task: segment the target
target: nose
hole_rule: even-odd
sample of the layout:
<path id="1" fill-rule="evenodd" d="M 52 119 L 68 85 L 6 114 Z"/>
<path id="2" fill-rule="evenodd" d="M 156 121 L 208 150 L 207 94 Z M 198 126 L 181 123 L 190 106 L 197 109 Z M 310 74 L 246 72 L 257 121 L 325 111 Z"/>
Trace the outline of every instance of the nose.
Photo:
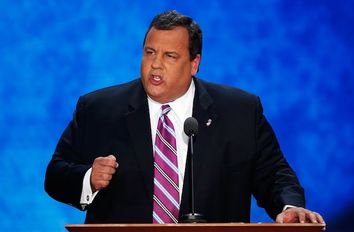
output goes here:
<path id="1" fill-rule="evenodd" d="M 154 69 L 158 69 L 162 67 L 162 60 L 161 56 L 157 55 L 153 58 L 151 65 L 152 68 Z"/>

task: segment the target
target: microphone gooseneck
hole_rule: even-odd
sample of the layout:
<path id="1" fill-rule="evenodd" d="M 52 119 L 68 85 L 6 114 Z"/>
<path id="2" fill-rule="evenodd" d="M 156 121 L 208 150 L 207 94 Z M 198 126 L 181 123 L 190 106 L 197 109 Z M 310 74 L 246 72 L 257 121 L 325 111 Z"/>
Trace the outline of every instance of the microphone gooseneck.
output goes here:
<path id="1" fill-rule="evenodd" d="M 189 148 L 190 154 L 189 153 L 190 171 L 190 181 L 189 179 L 190 187 L 189 185 L 190 191 L 190 207 L 191 213 L 185 214 L 181 216 L 180 222 L 183 223 L 202 223 L 206 222 L 206 221 L 203 215 L 195 212 L 195 204 L 194 183 L 194 170 L 193 157 L 194 153 L 193 140 L 194 136 L 196 136 L 198 132 L 198 122 L 195 118 L 191 117 L 190 117 L 185 120 L 184 125 L 184 131 L 187 136 L 189 136 L 189 142 L 190 150 Z"/>

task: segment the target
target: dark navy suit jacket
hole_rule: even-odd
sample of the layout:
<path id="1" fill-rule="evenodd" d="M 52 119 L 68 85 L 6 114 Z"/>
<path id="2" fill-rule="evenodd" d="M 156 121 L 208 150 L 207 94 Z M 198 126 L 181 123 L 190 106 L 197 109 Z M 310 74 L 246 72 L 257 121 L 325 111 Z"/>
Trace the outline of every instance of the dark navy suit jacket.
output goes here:
<path id="1" fill-rule="evenodd" d="M 204 214 L 209 222 L 250 222 L 251 193 L 255 196 L 259 206 L 264 207 L 273 220 L 286 204 L 304 207 L 305 203 L 303 191 L 295 174 L 284 157 L 271 127 L 263 115 L 262 107 L 258 97 L 238 89 L 210 83 L 194 78 L 196 90 L 192 115 L 199 121 L 199 132 L 194 141 L 196 212 Z M 91 166 L 96 157 L 111 154 L 116 155 L 119 166 L 108 187 L 100 191 L 91 205 L 87 208 L 86 223 L 152 223 L 153 189 L 153 153 L 147 96 L 139 79 L 128 83 L 99 90 L 80 97 L 73 119 L 63 133 L 47 169 L 45 181 L 45 191 L 56 200 L 75 206 L 81 210 L 80 199 L 84 174 Z M 189 213 L 189 163 L 187 162 L 181 205 L 180 214 Z M 211 119 L 211 124 L 207 127 L 207 122 Z"/>

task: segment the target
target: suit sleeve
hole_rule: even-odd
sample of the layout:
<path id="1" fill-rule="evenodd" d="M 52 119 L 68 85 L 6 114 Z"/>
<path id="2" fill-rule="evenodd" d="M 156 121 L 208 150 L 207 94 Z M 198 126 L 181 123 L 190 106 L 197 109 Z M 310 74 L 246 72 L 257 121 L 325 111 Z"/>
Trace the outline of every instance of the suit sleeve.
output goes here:
<path id="1" fill-rule="evenodd" d="M 257 151 L 256 165 L 255 166 L 253 184 L 253 192 L 259 206 L 265 208 L 270 217 L 274 219 L 282 210 L 285 205 L 291 205 L 301 207 L 305 207 L 304 191 L 300 184 L 296 175 L 286 160 L 280 148 L 276 137 L 270 125 L 264 116 L 262 106 L 258 97 L 257 99 L 256 108 L 256 126 L 255 130 Z"/>
<path id="2" fill-rule="evenodd" d="M 84 106 L 82 98 L 80 98 L 77 104 L 76 110 L 73 118 L 63 133 L 58 143 L 54 153 L 47 167 L 44 186 L 45 186 L 45 190 L 50 196 L 59 201 L 76 207 L 81 210 L 80 201 L 83 179 L 86 172 L 91 166 L 84 158 L 82 148 L 85 121 Z"/>

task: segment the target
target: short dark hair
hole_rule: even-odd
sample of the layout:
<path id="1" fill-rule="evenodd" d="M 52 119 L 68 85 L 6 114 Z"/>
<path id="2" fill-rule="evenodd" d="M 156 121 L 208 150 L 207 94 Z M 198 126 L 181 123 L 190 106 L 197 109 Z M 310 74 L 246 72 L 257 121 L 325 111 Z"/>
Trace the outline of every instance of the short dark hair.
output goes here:
<path id="1" fill-rule="evenodd" d="M 149 31 L 153 27 L 159 30 L 170 30 L 176 27 L 180 26 L 186 28 L 188 32 L 189 36 L 189 46 L 190 60 L 194 60 L 197 55 L 202 53 L 202 32 L 199 26 L 191 17 L 185 16 L 181 14 L 175 10 L 170 10 L 155 16 L 150 24 L 149 28 L 145 34 L 143 45 L 145 45 L 146 38 Z"/>

